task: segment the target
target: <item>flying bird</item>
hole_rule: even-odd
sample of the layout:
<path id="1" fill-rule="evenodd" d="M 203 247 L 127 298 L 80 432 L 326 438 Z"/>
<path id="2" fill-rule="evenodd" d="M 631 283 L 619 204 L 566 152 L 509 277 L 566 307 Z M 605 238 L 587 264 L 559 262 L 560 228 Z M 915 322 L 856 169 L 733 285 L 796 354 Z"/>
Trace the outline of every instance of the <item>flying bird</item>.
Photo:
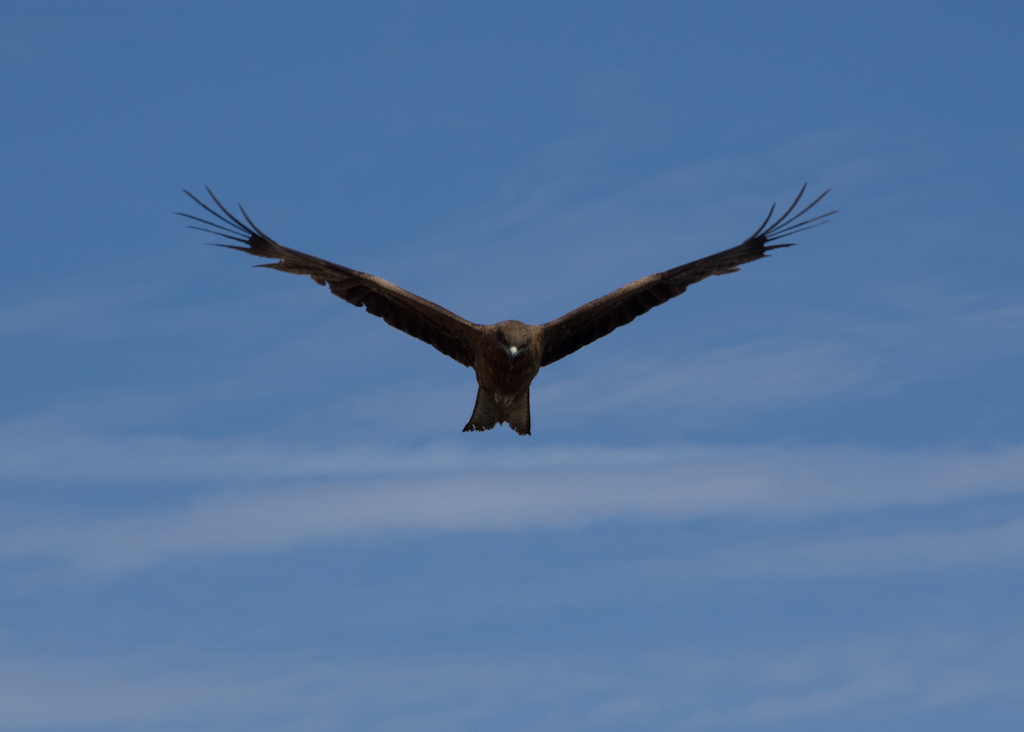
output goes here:
<path id="1" fill-rule="evenodd" d="M 775 204 L 758 230 L 739 246 L 669 270 L 643 277 L 543 325 L 531 325 L 512 319 L 489 325 L 475 324 L 384 279 L 281 246 L 261 231 L 240 205 L 241 219 L 233 214 L 206 188 L 216 209 L 186 190 L 186 194 L 215 220 L 177 212 L 204 225 L 191 227 L 241 243 L 216 245 L 279 261 L 258 266 L 311 277 L 320 286 L 327 285 L 333 294 L 383 319 L 386 323 L 430 345 L 460 363 L 474 369 L 479 387 L 473 412 L 463 431 L 485 431 L 505 422 L 520 435 L 530 435 L 529 388 L 539 369 L 559 360 L 682 293 L 690 286 L 710 276 L 737 272 L 740 265 L 765 257 L 768 251 L 793 245 L 769 243 L 823 224 L 835 211 L 808 218 L 803 218 L 830 190 L 826 191 L 794 215 L 806 188 L 805 183 L 791 206 L 772 223 Z"/>

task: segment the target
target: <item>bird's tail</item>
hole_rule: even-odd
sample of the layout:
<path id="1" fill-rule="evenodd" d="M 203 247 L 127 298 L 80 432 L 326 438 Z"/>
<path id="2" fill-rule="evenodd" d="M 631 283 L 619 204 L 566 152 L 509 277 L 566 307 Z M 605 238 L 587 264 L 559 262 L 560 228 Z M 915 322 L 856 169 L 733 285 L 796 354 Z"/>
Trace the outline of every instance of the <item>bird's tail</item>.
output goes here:
<path id="1" fill-rule="evenodd" d="M 500 423 L 508 423 L 511 428 L 521 435 L 530 435 L 530 418 L 529 393 L 528 389 L 514 398 L 511 403 L 506 406 L 502 405 L 483 389 L 479 387 L 473 414 L 462 431 L 485 431 L 491 429 Z"/>
<path id="2" fill-rule="evenodd" d="M 506 410 L 505 419 L 509 424 L 511 428 L 521 435 L 530 435 L 530 415 L 529 388 L 528 388 L 516 397 Z"/>

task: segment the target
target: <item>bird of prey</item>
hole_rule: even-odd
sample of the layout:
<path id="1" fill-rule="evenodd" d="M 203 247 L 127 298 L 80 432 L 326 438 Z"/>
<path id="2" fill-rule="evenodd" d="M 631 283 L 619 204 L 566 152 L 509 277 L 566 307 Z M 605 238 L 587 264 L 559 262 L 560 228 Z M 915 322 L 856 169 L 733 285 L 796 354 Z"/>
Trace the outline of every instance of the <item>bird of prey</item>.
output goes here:
<path id="1" fill-rule="evenodd" d="M 684 292 L 687 287 L 710 276 L 736 272 L 740 265 L 767 256 L 767 251 L 793 245 L 769 243 L 826 223 L 834 211 L 808 218 L 802 218 L 830 191 L 826 191 L 797 213 L 793 214 L 806 188 L 806 183 L 788 210 L 772 222 L 775 204 L 758 230 L 739 246 L 659 273 L 641 278 L 543 325 L 531 325 L 512 319 L 489 325 L 474 324 L 437 305 L 378 277 L 278 245 L 255 225 L 240 205 L 241 219 L 230 212 L 206 187 L 216 209 L 189 192 L 183 191 L 215 220 L 178 212 L 203 226 L 190 226 L 243 244 L 216 244 L 220 246 L 279 261 L 258 266 L 311 277 L 318 285 L 328 285 L 332 293 L 382 319 L 388 324 L 420 340 L 475 371 L 479 387 L 473 412 L 463 431 L 485 431 L 505 422 L 520 435 L 530 435 L 529 388 L 539 369 L 557 361 Z"/>

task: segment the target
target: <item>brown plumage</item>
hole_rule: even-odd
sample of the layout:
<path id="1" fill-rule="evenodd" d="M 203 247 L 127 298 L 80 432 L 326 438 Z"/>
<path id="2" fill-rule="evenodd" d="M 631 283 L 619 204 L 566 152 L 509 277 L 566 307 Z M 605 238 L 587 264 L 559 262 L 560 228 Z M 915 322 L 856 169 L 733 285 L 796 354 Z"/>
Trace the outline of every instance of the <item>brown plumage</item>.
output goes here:
<path id="1" fill-rule="evenodd" d="M 259 266 L 312 277 L 319 285 L 327 285 L 335 295 L 383 319 L 388 324 L 427 343 L 458 362 L 475 370 L 479 388 L 473 413 L 463 431 L 484 431 L 504 422 L 521 435 L 530 434 L 529 386 L 541 368 L 566 356 L 685 291 L 688 286 L 710 276 L 738 271 L 740 265 L 767 256 L 767 251 L 792 245 L 768 243 L 822 224 L 835 211 L 799 220 L 828 193 L 828 189 L 798 213 L 791 215 L 804 194 L 806 183 L 788 210 L 772 223 L 773 206 L 759 230 L 738 246 L 676 268 L 638 279 L 547 324 L 532 326 L 512 319 L 491 325 L 476 325 L 383 279 L 280 246 L 257 228 L 240 206 L 243 221 L 231 214 L 207 188 L 217 210 L 184 191 L 217 221 L 213 221 L 184 213 L 179 214 L 205 225 L 192 227 L 239 242 L 245 246 L 217 245 L 280 261 Z"/>

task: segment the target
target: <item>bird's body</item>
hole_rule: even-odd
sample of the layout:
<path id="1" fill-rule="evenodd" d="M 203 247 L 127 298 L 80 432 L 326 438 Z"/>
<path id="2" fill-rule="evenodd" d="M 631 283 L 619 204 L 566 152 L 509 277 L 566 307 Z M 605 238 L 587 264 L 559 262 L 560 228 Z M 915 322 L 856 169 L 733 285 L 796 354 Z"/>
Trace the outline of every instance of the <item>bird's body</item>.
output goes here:
<path id="1" fill-rule="evenodd" d="M 530 434 L 529 386 L 541 367 L 543 339 L 542 328 L 512 320 L 484 327 L 477 340 L 477 350 L 473 365 L 479 387 L 473 414 L 463 431 L 481 431 L 490 429 L 498 423 L 507 423 L 520 434 Z"/>
<path id="2" fill-rule="evenodd" d="M 260 231 L 242 210 L 244 222 L 230 213 L 210 192 L 219 212 L 186 191 L 189 196 L 218 220 L 212 221 L 187 214 L 182 215 L 215 228 L 195 227 L 246 245 L 218 245 L 280 261 L 259 266 L 309 276 L 320 285 L 328 285 L 335 295 L 383 319 L 389 324 L 429 344 L 460 363 L 474 369 L 479 387 L 473 413 L 463 431 L 484 431 L 504 422 L 521 435 L 530 434 L 529 387 L 541 368 L 560 359 L 683 292 L 689 285 L 711 276 L 735 272 L 740 265 L 767 256 L 767 251 L 791 244 L 768 245 L 770 241 L 823 224 L 831 212 L 799 221 L 828 191 L 798 213 L 790 217 L 804 192 L 803 188 L 787 212 L 769 225 L 774 206 L 758 231 L 739 246 L 667 271 L 638 279 L 551 322 L 534 326 L 511 319 L 490 325 L 474 324 L 386 280 L 280 246 Z"/>

